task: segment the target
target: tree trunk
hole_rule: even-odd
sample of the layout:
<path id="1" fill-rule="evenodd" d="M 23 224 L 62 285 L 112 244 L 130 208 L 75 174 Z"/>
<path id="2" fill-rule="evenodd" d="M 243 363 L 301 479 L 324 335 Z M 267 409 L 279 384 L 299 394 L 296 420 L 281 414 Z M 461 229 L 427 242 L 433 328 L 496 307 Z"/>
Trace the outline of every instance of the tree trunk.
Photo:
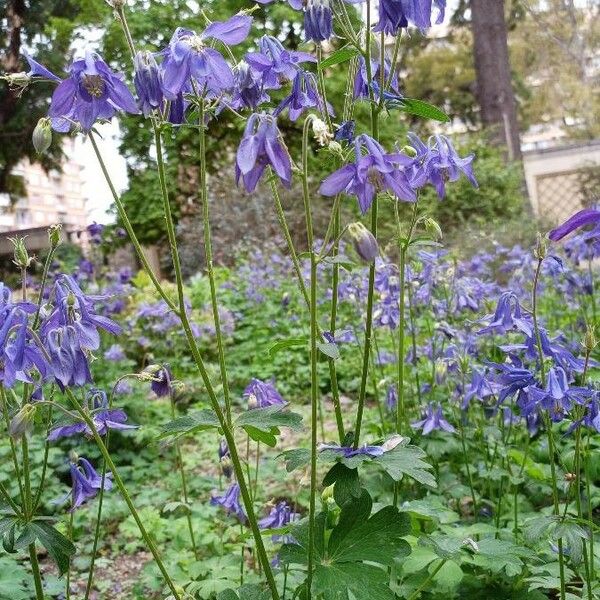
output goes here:
<path id="1" fill-rule="evenodd" d="M 483 125 L 491 129 L 495 140 L 501 145 L 505 146 L 509 160 L 519 160 L 521 155 L 516 102 L 511 80 L 511 73 L 508 50 L 507 31 L 504 8 L 504 0 L 470 0 L 472 30 L 474 41 L 474 60 L 475 64 L 477 97 L 480 106 Z"/>

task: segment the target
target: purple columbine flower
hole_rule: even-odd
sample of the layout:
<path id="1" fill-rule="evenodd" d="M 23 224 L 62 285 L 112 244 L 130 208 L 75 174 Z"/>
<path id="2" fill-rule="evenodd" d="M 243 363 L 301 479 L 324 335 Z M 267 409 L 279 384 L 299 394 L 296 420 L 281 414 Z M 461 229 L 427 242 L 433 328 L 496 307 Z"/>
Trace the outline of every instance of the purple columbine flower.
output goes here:
<path id="1" fill-rule="evenodd" d="M 304 15 L 305 40 L 317 43 L 331 39 L 333 31 L 333 15 L 330 4 L 330 0 L 307 0 Z"/>
<path id="2" fill-rule="evenodd" d="M 138 97 L 138 105 L 145 117 L 149 116 L 153 111 L 161 108 L 164 100 L 162 89 L 162 74 L 159 68 L 153 53 L 146 51 L 139 51 L 134 58 L 134 66 L 135 70 L 134 79 L 134 84 Z"/>
<path id="3" fill-rule="evenodd" d="M 540 408 L 548 410 L 552 420 L 557 422 L 562 420 L 566 413 L 570 412 L 574 404 L 582 405 L 593 393 L 591 389 L 583 387 L 570 386 L 566 372 L 560 367 L 554 367 L 549 370 L 545 391 L 535 386 L 528 387 L 528 392 L 521 406 L 524 415 L 526 416 L 537 411 Z"/>
<path id="4" fill-rule="evenodd" d="M 93 381 L 89 368 L 88 359 L 81 347 L 79 337 L 75 328 L 69 325 L 51 329 L 48 333 L 45 340 L 51 366 L 54 376 L 61 387 L 82 386 Z"/>
<path id="5" fill-rule="evenodd" d="M 278 39 L 271 36 L 264 36 L 258 41 L 259 52 L 246 53 L 245 59 L 252 69 L 261 76 L 264 89 L 279 89 L 285 80 L 292 81 L 300 69 L 300 65 L 306 62 L 316 62 L 316 58 L 305 52 L 286 50 Z"/>
<path id="6" fill-rule="evenodd" d="M 349 120 L 341 123 L 336 129 L 334 135 L 334 140 L 339 142 L 344 141 L 348 142 L 349 144 L 353 142 L 354 138 L 355 124 L 355 120 Z"/>
<path id="7" fill-rule="evenodd" d="M 210 504 L 214 506 L 220 506 L 229 514 L 237 517 L 240 522 L 245 523 L 246 519 L 245 513 L 239 499 L 240 493 L 240 488 L 238 483 L 233 483 L 223 495 L 219 496 L 213 496 L 210 501 Z"/>
<path id="8" fill-rule="evenodd" d="M 376 194 L 382 191 L 387 191 L 399 200 L 414 202 L 416 198 L 415 191 L 411 185 L 406 174 L 400 167 L 407 167 L 412 165 L 412 159 L 401 153 L 386 153 L 383 147 L 371 137 L 364 134 L 357 137 L 355 141 L 355 162 L 342 167 L 327 177 L 321 184 L 320 193 L 326 196 L 334 196 L 343 192 L 357 197 L 361 211 L 364 215 L 370 207 Z"/>
<path id="9" fill-rule="evenodd" d="M 243 137 L 238 148 L 236 158 L 236 182 L 242 179 L 245 189 L 249 192 L 254 191 L 266 167 L 270 165 L 283 183 L 285 187 L 291 187 L 292 170 L 290 157 L 279 130 L 274 116 L 263 113 L 254 113 L 248 118 Z"/>
<path id="10" fill-rule="evenodd" d="M 588 225 L 600 223 L 600 210 L 590 208 L 586 208 L 576 213 L 558 227 L 552 230 L 549 234 L 549 239 L 553 241 L 559 241 L 574 231 Z"/>
<path id="11" fill-rule="evenodd" d="M 300 514 L 293 511 L 292 507 L 285 501 L 280 501 L 271 509 L 268 515 L 259 520 L 258 525 L 260 529 L 278 529 L 298 520 L 300 516 Z M 293 543 L 293 538 L 289 535 L 274 534 L 271 539 L 275 543 Z"/>
<path id="12" fill-rule="evenodd" d="M 161 397 L 170 396 L 172 389 L 172 374 L 168 365 L 164 365 L 152 372 L 151 390 L 155 393 L 157 397 Z"/>
<path id="13" fill-rule="evenodd" d="M 439 198 L 443 199 L 445 195 L 445 185 L 448 181 L 453 182 L 458 180 L 461 172 L 466 176 L 473 186 L 477 188 L 478 184 L 473 172 L 472 163 L 474 159 L 473 154 L 461 159 L 447 136 L 437 135 L 431 137 L 427 146 L 413 133 L 408 134 L 411 145 L 417 153 L 417 157 L 413 165 L 413 176 L 411 182 L 415 187 L 421 187 L 429 183 L 434 186 Z"/>
<path id="14" fill-rule="evenodd" d="M 121 75 L 112 71 L 99 55 L 88 51 L 83 59 L 74 60 L 70 68 L 70 76 L 59 84 L 53 94 L 49 111 L 53 128 L 60 132 L 69 132 L 73 123 L 78 123 L 86 133 L 98 119 L 109 120 L 120 110 L 134 114 L 139 112 L 133 96 L 125 84 Z"/>
<path id="15" fill-rule="evenodd" d="M 430 27 L 432 22 L 432 15 L 433 3 L 438 10 L 438 14 L 435 23 L 438 24 L 442 23 L 445 15 L 446 0 L 412 0 L 379 0 L 379 21 L 372 30 L 379 32 L 382 31 L 388 35 L 397 35 L 401 29 L 406 28 L 410 25 L 414 25 L 420 29 L 424 30 Z"/>
<path id="16" fill-rule="evenodd" d="M 252 378 L 251 382 L 248 384 L 243 393 L 243 397 L 247 399 L 249 409 L 260 408 L 276 405 L 286 405 L 287 403 L 277 390 L 272 382 L 264 382 L 256 378 Z"/>
<path id="17" fill-rule="evenodd" d="M 378 99 L 379 89 L 379 83 L 381 80 L 381 65 L 378 59 L 372 59 L 371 64 L 371 72 L 372 80 L 369 82 L 367 69 L 365 60 L 361 56 L 355 77 L 353 89 L 353 96 L 355 99 L 360 98 L 369 98 L 371 88 L 375 93 L 375 98 Z M 387 82 L 389 79 L 389 90 L 395 98 L 400 96 L 398 85 L 398 77 L 396 71 L 392 72 L 391 62 L 384 58 L 384 77 Z"/>
<path id="18" fill-rule="evenodd" d="M 69 326 L 75 330 L 78 343 L 81 349 L 90 350 L 97 350 L 100 345 L 100 335 L 98 329 L 102 329 L 114 335 L 118 335 L 121 331 L 121 327 L 111 319 L 96 313 L 95 303 L 100 300 L 104 300 L 108 296 L 86 296 L 72 277 L 65 275 L 60 275 L 56 281 L 53 290 L 55 297 L 55 309 L 42 326 L 41 332 L 44 337 L 53 329 Z"/>
<path id="19" fill-rule="evenodd" d="M 27 73 L 27 77 L 38 77 L 51 80 L 60 83 L 62 80 L 48 69 L 36 61 L 30 56 L 26 53 L 23 53 L 23 55 L 27 61 L 30 69 Z"/>
<path id="20" fill-rule="evenodd" d="M 317 87 L 317 82 L 314 74 L 306 71 L 299 71 L 293 81 L 290 94 L 281 102 L 274 112 L 274 116 L 277 116 L 287 109 L 289 109 L 289 119 L 294 122 L 306 111 L 312 108 L 316 108 L 323 113 L 327 110 L 331 115 L 332 109 L 328 106 L 326 106 L 319 94 Z"/>
<path id="21" fill-rule="evenodd" d="M 231 68 L 220 53 L 206 44 L 206 40 L 215 39 L 229 45 L 236 45 L 244 41 L 250 32 L 252 17 L 241 15 L 236 15 L 225 22 L 213 22 L 199 35 L 195 32 L 181 27 L 176 29 L 166 49 L 162 51 L 164 58 L 163 65 L 163 93 L 168 100 L 177 100 L 182 92 L 191 91 L 191 80 L 199 85 L 199 93 L 206 91 L 214 95 L 219 95 L 234 88 L 234 77 Z"/>
<path id="22" fill-rule="evenodd" d="M 483 320 L 492 320 L 487 326 L 477 331 L 478 335 L 493 333 L 505 334 L 511 331 L 519 331 L 530 337 L 533 332 L 533 326 L 530 317 L 524 314 L 519 302 L 518 298 L 514 292 L 509 291 L 503 293 L 500 297 L 494 314 L 484 317 Z"/>
<path id="23" fill-rule="evenodd" d="M 261 75 L 251 68 L 247 62 L 243 60 L 235 67 L 234 73 L 235 83 L 231 99 L 226 103 L 236 110 L 247 108 L 254 111 L 261 104 L 270 100 L 269 96 L 265 92 L 263 87 Z"/>
<path id="24" fill-rule="evenodd" d="M 336 444 L 321 444 L 317 447 L 320 453 L 325 451 L 332 452 L 343 458 L 351 458 L 357 456 L 367 456 L 372 458 L 376 458 L 383 455 L 385 451 L 384 447 L 372 445 L 365 445 L 354 449 L 352 446 L 340 446 Z"/>
<path id="25" fill-rule="evenodd" d="M 424 418 L 422 420 L 411 423 L 411 427 L 415 429 L 422 429 L 423 435 L 427 435 L 435 430 L 442 430 L 452 434 L 457 430 L 444 418 L 442 408 L 440 404 L 429 403 L 425 410 Z"/>
<path id="26" fill-rule="evenodd" d="M 106 491 L 112 490 L 112 474 L 107 472 L 104 481 L 104 486 L 102 486 L 102 477 L 94 468 L 89 461 L 80 456 L 75 463 L 72 463 L 70 468 L 72 480 L 72 506 L 71 510 L 74 510 L 80 506 L 89 499 L 94 498 L 102 487 Z"/>

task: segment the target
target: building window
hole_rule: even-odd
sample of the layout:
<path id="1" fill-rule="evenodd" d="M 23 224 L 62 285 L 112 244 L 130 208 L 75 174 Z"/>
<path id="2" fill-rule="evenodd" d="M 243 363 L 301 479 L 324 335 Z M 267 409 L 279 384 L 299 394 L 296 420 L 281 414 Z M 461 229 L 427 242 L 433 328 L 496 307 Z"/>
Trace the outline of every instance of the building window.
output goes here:
<path id="1" fill-rule="evenodd" d="M 30 217 L 29 212 L 25 209 L 17 209 L 15 212 L 15 222 L 17 226 L 28 225 L 30 221 Z"/>

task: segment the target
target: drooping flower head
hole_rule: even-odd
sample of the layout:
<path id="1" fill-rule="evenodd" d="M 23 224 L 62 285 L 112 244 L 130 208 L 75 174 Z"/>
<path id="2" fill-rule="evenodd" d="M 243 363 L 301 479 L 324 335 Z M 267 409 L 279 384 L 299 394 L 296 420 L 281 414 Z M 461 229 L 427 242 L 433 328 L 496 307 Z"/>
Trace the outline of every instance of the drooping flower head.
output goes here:
<path id="1" fill-rule="evenodd" d="M 286 187 L 290 188 L 292 175 L 291 160 L 277 125 L 276 118 L 265 113 L 253 113 L 247 121 L 243 137 L 238 148 L 236 158 L 236 181 L 242 180 L 245 188 L 248 192 L 253 192 L 266 168 L 269 164 Z"/>
<path id="2" fill-rule="evenodd" d="M 347 459 L 358 456 L 366 456 L 372 458 L 376 458 L 383 455 L 386 449 L 381 446 L 370 445 L 366 445 L 356 448 L 349 446 L 339 446 L 336 444 L 320 444 L 318 447 L 319 452 L 330 452 Z"/>
<path id="3" fill-rule="evenodd" d="M 422 420 L 411 423 L 411 427 L 422 430 L 423 435 L 427 435 L 435 430 L 442 430 L 451 433 L 455 433 L 455 428 L 444 418 L 442 408 L 439 402 L 437 405 L 430 403 L 426 408 Z"/>
<path id="4" fill-rule="evenodd" d="M 316 62 L 316 58 L 307 52 L 286 50 L 278 39 L 271 36 L 264 36 L 258 41 L 259 51 L 247 53 L 245 59 L 252 69 L 261 76 L 263 89 L 279 89 L 284 82 L 293 80 L 300 69 L 300 65 L 306 62 Z"/>
<path id="5" fill-rule="evenodd" d="M 299 519 L 299 513 L 294 512 L 291 506 L 285 501 L 280 501 L 271 509 L 268 515 L 259 520 L 258 524 L 260 529 L 279 529 Z M 292 537 L 289 535 L 274 534 L 271 540 L 275 543 L 292 543 Z"/>
<path id="6" fill-rule="evenodd" d="M 490 333 L 495 333 L 504 334 L 511 331 L 519 331 L 531 337 L 533 330 L 533 325 L 530 317 L 523 312 L 516 294 L 512 290 L 501 294 L 494 314 L 483 318 L 484 321 L 489 321 L 488 325 L 477 332 L 480 335 Z"/>
<path id="7" fill-rule="evenodd" d="M 59 84 L 53 94 L 49 111 L 53 128 L 60 132 L 68 132 L 74 123 L 79 124 L 85 132 L 89 131 L 98 119 L 109 120 L 120 110 L 134 114 L 139 113 L 135 100 L 123 80 L 122 75 L 114 73 L 99 55 L 88 51 L 83 59 L 78 59 L 73 62 L 69 70 L 70 76 Z"/>
<path id="8" fill-rule="evenodd" d="M 247 108 L 255 111 L 259 105 L 269 101 L 269 97 L 264 90 L 261 75 L 254 70 L 250 66 L 246 61 L 243 60 L 238 63 L 234 70 L 234 75 L 235 83 L 231 99 L 226 103 L 236 110 Z"/>
<path id="9" fill-rule="evenodd" d="M 258 408 L 263 408 L 275 405 L 283 405 L 287 404 L 272 382 L 266 382 L 253 378 L 246 387 L 243 393 L 243 397 L 247 399 L 249 409 Z"/>
<path id="10" fill-rule="evenodd" d="M 355 162 L 342 167 L 327 177 L 321 184 L 320 193 L 326 196 L 334 196 L 343 192 L 347 194 L 356 196 L 362 213 L 366 213 L 370 207 L 376 194 L 385 191 L 400 200 L 412 202 L 416 201 L 416 194 L 408 179 L 404 167 L 412 166 L 412 159 L 401 153 L 387 153 L 378 142 L 369 136 L 362 134 L 355 139 Z"/>
<path id="11" fill-rule="evenodd" d="M 331 113 L 332 109 L 328 106 L 326 106 L 318 91 L 316 79 L 313 73 L 305 71 L 299 71 L 293 81 L 290 93 L 280 104 L 275 111 L 273 115 L 277 116 L 287 109 L 289 110 L 289 120 L 295 121 L 306 111 L 312 108 L 316 108 L 324 114 L 326 110 Z"/>
<path id="12" fill-rule="evenodd" d="M 461 172 L 465 175 L 474 187 L 479 187 L 471 165 L 474 159 L 473 154 L 463 158 L 459 156 L 451 142 L 446 136 L 440 135 L 432 136 L 427 146 L 413 133 L 408 133 L 409 140 L 417 155 L 413 168 L 413 176 L 411 182 L 415 187 L 421 187 L 431 182 L 441 200 L 445 197 L 445 185 L 447 181 L 453 182 L 458 180 Z"/>
<path id="13" fill-rule="evenodd" d="M 304 15 L 305 40 L 312 41 L 317 43 L 331 39 L 333 31 L 333 14 L 331 9 L 330 0 L 307 0 Z"/>
<path id="14" fill-rule="evenodd" d="M 72 480 L 72 510 L 76 509 L 89 499 L 94 498 L 102 487 L 106 491 L 112 490 L 112 474 L 107 471 L 103 487 L 102 482 L 102 477 L 85 458 L 79 457 L 75 462 L 71 463 L 70 469 Z"/>
<path id="15" fill-rule="evenodd" d="M 422 30 L 429 28 L 432 23 L 432 12 L 434 5 L 438 12 L 435 23 L 440 24 L 444 20 L 446 0 L 379 0 L 379 19 L 373 30 L 378 32 L 382 31 L 388 35 L 397 35 L 401 29 L 406 28 L 410 25 L 417 27 Z"/>
<path id="16" fill-rule="evenodd" d="M 153 53 L 146 51 L 139 51 L 134 58 L 134 66 L 135 70 L 134 83 L 138 97 L 138 106 L 145 116 L 162 107 L 164 101 L 162 87 L 162 75 Z"/>
<path id="17" fill-rule="evenodd" d="M 236 517 L 240 522 L 244 523 L 246 520 L 246 516 L 242 506 L 241 506 L 239 498 L 240 494 L 240 488 L 238 483 L 233 483 L 223 495 L 219 496 L 213 496 L 210 501 L 210 504 L 214 506 L 219 506 L 224 509 L 227 513 Z"/>
<path id="18" fill-rule="evenodd" d="M 233 88 L 234 80 L 232 69 L 220 53 L 205 43 L 212 38 L 229 45 L 236 45 L 245 40 L 249 33 L 252 21 L 251 17 L 244 15 L 237 15 L 224 22 L 213 22 L 200 34 L 181 27 L 176 29 L 167 48 L 163 52 L 163 93 L 168 100 L 177 100 L 183 92 L 192 91 L 192 83 L 197 84 L 199 93 L 206 92 L 216 96 Z"/>
<path id="19" fill-rule="evenodd" d="M 381 64 L 379 58 L 372 58 L 371 63 L 371 81 L 369 81 L 367 66 L 365 59 L 361 57 L 359 61 L 358 68 L 355 76 L 353 88 L 353 96 L 355 99 L 360 98 L 370 98 L 370 88 L 374 91 L 375 99 L 378 99 L 380 91 L 381 71 Z M 383 67 L 384 71 L 383 75 L 386 82 L 389 81 L 389 91 L 393 93 L 393 97 L 399 97 L 398 78 L 396 71 L 392 72 L 392 67 L 390 62 L 386 57 Z"/>

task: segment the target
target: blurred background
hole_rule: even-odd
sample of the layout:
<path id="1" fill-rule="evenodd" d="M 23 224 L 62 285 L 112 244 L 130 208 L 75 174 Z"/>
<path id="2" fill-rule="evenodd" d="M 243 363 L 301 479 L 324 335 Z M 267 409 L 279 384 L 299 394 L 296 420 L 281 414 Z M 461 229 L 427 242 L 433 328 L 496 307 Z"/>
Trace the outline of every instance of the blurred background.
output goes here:
<path id="1" fill-rule="evenodd" d="M 424 199 L 451 244 L 458 242 L 465 252 L 494 237 L 508 244 L 530 239 L 537 229 L 554 225 L 582 207 L 597 203 L 600 177 L 600 2 L 596 0 L 449 0 L 444 21 L 425 34 L 412 30 L 402 37 L 398 69 L 401 94 L 440 106 L 451 118 L 450 123 L 438 124 L 397 112 L 384 116 L 382 128 L 386 145 L 405 144 L 405 134 L 412 130 L 425 137 L 435 133 L 450 134 L 462 153 L 476 153 L 475 172 L 481 186 L 474 191 L 465 180 L 452 188 L 444 202 L 431 196 Z M 86 226 L 94 221 L 107 224 L 110 261 L 133 262 L 112 207 L 112 198 L 87 142 L 81 137 L 55 136 L 50 152 L 37 156 L 30 139 L 39 118 L 45 116 L 53 86 L 39 83 L 23 91 L 13 90 L 0 80 L 0 257 L 12 251 L 7 239 L 17 231 L 28 235 L 31 249 L 41 251 L 46 243 L 46 226 L 60 221 L 74 255 L 88 250 Z M 106 2 L 99 0 L 5 0 L 0 9 L 0 69 L 11 74 L 27 70 L 22 54 L 26 50 L 62 77 L 69 60 L 87 47 L 97 51 L 131 82 L 132 68 L 121 30 Z M 278 226 L 268 190 L 264 186 L 250 196 L 235 187 L 232 162 L 244 123 L 226 114 L 209 126 L 210 187 L 216 261 L 223 264 L 277 236 Z M 100 127 L 103 153 L 138 234 L 159 267 L 168 272 L 168 265 L 159 264 L 165 239 L 150 131 L 139 117 L 128 117 Z M 203 260 L 198 193 L 198 164 L 193 129 L 173 129 L 168 148 L 171 190 L 186 275 L 201 271 Z M 165 46 L 177 25 L 199 30 L 204 27 L 201 7 L 214 21 L 255 5 L 247 0 L 204 1 L 186 0 L 127 0 L 130 27 L 139 47 L 157 51 Z M 234 49 L 239 58 L 261 34 L 275 35 L 289 48 L 313 51 L 301 38 L 302 14 L 280 1 L 255 11 L 255 28 L 246 46 Z M 339 113 L 348 75 L 345 67 L 327 73 L 328 99 Z M 303 219 L 298 189 L 293 189 L 283 197 L 291 224 Z M 298 149 L 301 126 L 282 119 L 281 126 L 293 156 Z M 315 149 L 312 173 L 315 186 L 333 167 Z M 323 226 L 332 200 L 316 196 L 317 226 Z M 357 131 L 366 130 L 368 116 L 366 106 L 356 112 Z M 325 52 L 336 50 L 344 41 L 334 39 Z M 348 217 L 356 218 L 354 203 L 347 202 Z M 365 14 L 353 13 L 357 26 Z M 391 38 L 386 52 L 391 55 L 394 42 Z M 384 213 L 382 235 L 386 236 Z"/>

